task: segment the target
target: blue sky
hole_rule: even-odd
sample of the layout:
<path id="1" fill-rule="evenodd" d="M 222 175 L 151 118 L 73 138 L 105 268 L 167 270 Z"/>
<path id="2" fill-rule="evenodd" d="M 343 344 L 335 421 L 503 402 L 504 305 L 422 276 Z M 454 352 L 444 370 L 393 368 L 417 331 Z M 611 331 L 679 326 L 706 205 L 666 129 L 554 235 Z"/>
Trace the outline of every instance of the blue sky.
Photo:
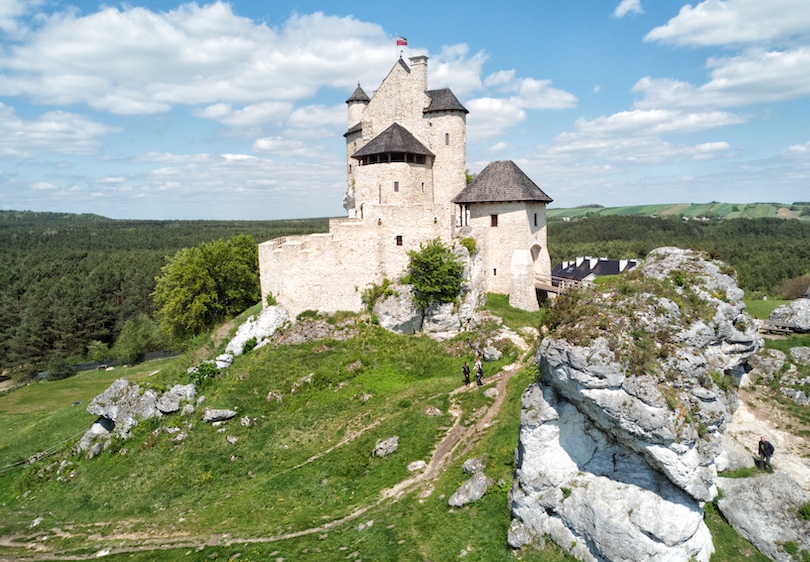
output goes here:
<path id="1" fill-rule="evenodd" d="M 158 219 L 269 219 L 344 215 L 346 100 L 359 82 L 370 96 L 399 57 L 395 35 L 409 39 L 403 56 L 429 55 L 429 88 L 450 87 L 469 110 L 467 166 L 474 173 L 493 160 L 513 159 L 561 208 L 596 203 L 608 206 L 664 203 L 810 201 L 810 11 L 805 0 L 707 0 L 690 4 L 672 0 L 506 1 L 501 3 L 413 1 L 175 3 L 161 0 L 124 3 L 64 2 L 57 0 L 0 0 L 0 209 L 96 213 L 113 218 Z"/>

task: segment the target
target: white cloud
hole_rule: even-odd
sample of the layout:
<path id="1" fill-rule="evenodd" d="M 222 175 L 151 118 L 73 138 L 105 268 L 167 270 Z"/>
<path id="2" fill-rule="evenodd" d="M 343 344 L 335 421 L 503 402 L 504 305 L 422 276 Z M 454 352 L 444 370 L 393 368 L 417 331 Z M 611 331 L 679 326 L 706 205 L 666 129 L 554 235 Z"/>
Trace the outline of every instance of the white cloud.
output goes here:
<path id="1" fill-rule="evenodd" d="M 0 95 L 27 96 L 39 103 L 60 104 L 85 104 L 110 113 L 144 115 L 168 111 L 174 105 L 234 104 L 250 106 L 272 102 L 291 102 L 309 97 L 323 86 L 349 90 L 357 78 L 373 83 L 390 68 L 390 39 L 380 26 L 345 17 L 326 16 L 321 13 L 292 17 L 280 28 L 272 28 L 235 15 L 229 5 L 221 2 L 208 5 L 185 4 L 173 10 L 159 13 L 138 7 L 119 9 L 108 7 L 84 17 L 67 11 L 44 17 L 40 27 L 30 32 L 25 42 L 10 48 L 0 62 Z"/>
<path id="2" fill-rule="evenodd" d="M 320 156 L 320 151 L 314 150 L 310 144 L 301 141 L 278 137 L 266 137 L 257 139 L 253 146 L 253 151 L 261 153 L 266 153 L 285 158 L 311 158 Z"/>
<path id="3" fill-rule="evenodd" d="M 688 113 L 669 110 L 633 110 L 591 120 L 577 119 L 574 131 L 560 134 L 555 139 L 555 145 L 543 150 L 549 154 L 562 155 L 578 155 L 583 158 L 594 158 L 619 161 L 651 163 L 655 164 L 689 158 L 706 159 L 729 150 L 730 145 L 724 141 L 696 144 L 673 144 L 662 139 L 662 135 L 686 134 L 697 133 L 744 122 L 741 118 L 733 114 L 721 112 Z"/>
<path id="4" fill-rule="evenodd" d="M 14 109 L 0 103 L 0 158 L 30 158 L 41 152 L 53 152 L 74 155 L 90 155 L 98 153 L 102 146 L 100 138 L 105 135 L 120 131 L 120 129 L 92 121 L 83 116 L 63 111 L 50 111 L 31 121 L 26 121 L 18 117 Z"/>
<path id="5" fill-rule="evenodd" d="M 466 106 L 470 112 L 467 121 L 467 137 L 470 142 L 475 142 L 499 136 L 503 134 L 512 127 L 526 120 L 526 113 L 515 98 L 502 99 L 498 98 L 485 97 L 467 101 Z"/>
<path id="6" fill-rule="evenodd" d="M 614 17 L 620 18 L 624 17 L 627 13 L 635 13 L 640 14 L 644 12 L 641 7 L 640 0 L 622 0 L 620 4 L 616 7 L 613 13 Z"/>
<path id="7" fill-rule="evenodd" d="M 486 53 L 480 51 L 469 58 L 469 48 L 466 43 L 450 46 L 443 46 L 441 52 L 432 58 L 429 64 L 430 84 L 439 85 L 452 89 L 456 96 L 463 97 L 475 90 L 480 89 L 482 85 L 481 80 L 482 68 L 487 59 Z"/>
<path id="8" fill-rule="evenodd" d="M 640 108 L 663 107 L 725 107 L 785 101 L 810 96 L 810 46 L 783 51 L 748 51 L 738 56 L 709 59 L 707 64 L 712 69 L 709 82 L 699 86 L 676 80 L 645 77 L 639 80 L 632 91 L 644 93 L 644 98 L 635 105 Z"/>
<path id="9" fill-rule="evenodd" d="M 705 0 L 694 6 L 688 4 L 682 7 L 678 15 L 662 26 L 653 29 L 645 36 L 645 40 L 669 42 L 679 45 L 720 46 L 724 45 L 768 42 L 788 39 L 799 36 L 807 36 L 810 31 L 810 12 L 806 0 Z"/>
<path id="10" fill-rule="evenodd" d="M 56 190 L 58 187 L 53 184 L 48 182 L 35 182 L 30 185 L 30 188 L 35 191 L 49 191 Z"/>
<path id="11" fill-rule="evenodd" d="M 347 127 L 346 104 L 332 106 L 312 105 L 298 108 L 290 114 L 287 123 L 289 126 L 300 129 L 316 129 L 326 127 Z"/>
<path id="12" fill-rule="evenodd" d="M 245 128 L 259 126 L 270 123 L 283 121 L 292 110 L 292 103 L 286 102 L 269 101 L 246 106 L 241 109 L 234 109 L 231 104 L 219 103 L 210 105 L 200 110 L 195 111 L 194 115 L 198 117 L 213 119 L 227 126 Z"/>
<path id="13" fill-rule="evenodd" d="M 551 80 L 539 80 L 528 78 L 521 81 L 519 89 L 519 102 L 523 107 L 531 109 L 564 109 L 576 107 L 577 98 L 568 92 L 550 86 Z"/>

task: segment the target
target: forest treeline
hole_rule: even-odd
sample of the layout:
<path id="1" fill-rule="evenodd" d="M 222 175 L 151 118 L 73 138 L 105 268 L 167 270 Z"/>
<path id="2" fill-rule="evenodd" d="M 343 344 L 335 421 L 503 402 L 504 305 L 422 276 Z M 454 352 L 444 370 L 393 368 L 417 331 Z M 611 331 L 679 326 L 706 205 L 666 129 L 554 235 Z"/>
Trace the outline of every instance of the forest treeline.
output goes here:
<path id="1" fill-rule="evenodd" d="M 101 342 L 111 347 L 127 322 L 145 315 L 155 319 L 153 294 L 160 271 L 179 250 L 247 234 L 258 242 L 281 236 L 326 231 L 329 219 L 309 219 L 274 221 L 150 221 L 112 220 L 100 216 L 0 211 L 0 372 L 13 367 L 28 374 L 43 370 L 57 357 L 74 364 L 86 359 L 92 342 Z M 810 273 L 810 223 L 777 219 L 738 219 L 708 222 L 617 216 L 586 219 L 574 222 L 551 221 L 547 228 L 552 263 L 585 255 L 614 258 L 641 258 L 654 248 L 667 245 L 699 249 L 732 265 L 738 273 L 740 285 L 746 290 L 776 295 L 784 281 Z"/>
<path id="2" fill-rule="evenodd" d="M 706 221 L 623 216 L 612 216 L 585 219 L 574 222 L 552 221 L 548 223 L 549 250 L 552 264 L 582 256 L 607 257 L 612 259 L 645 257 L 652 249 L 663 246 L 674 246 L 705 251 L 710 257 L 722 260 L 733 267 L 737 273 L 739 286 L 749 293 L 758 293 L 777 296 L 787 280 L 810 274 L 810 222 L 771 218 L 718 220 Z"/>
<path id="3" fill-rule="evenodd" d="M 327 231 L 328 219 L 311 219 L 268 221 L 151 221 L 115 220 L 93 215 L 0 211 L 0 368 L 0 372 L 11 367 L 23 369 L 27 375 L 45 369 L 56 356 L 74 364 L 84 360 L 91 342 L 99 341 L 111 346 L 126 323 L 142 314 L 154 317 L 155 305 L 152 295 L 161 268 L 181 249 L 238 235 L 248 235 L 258 242 L 281 236 Z"/>

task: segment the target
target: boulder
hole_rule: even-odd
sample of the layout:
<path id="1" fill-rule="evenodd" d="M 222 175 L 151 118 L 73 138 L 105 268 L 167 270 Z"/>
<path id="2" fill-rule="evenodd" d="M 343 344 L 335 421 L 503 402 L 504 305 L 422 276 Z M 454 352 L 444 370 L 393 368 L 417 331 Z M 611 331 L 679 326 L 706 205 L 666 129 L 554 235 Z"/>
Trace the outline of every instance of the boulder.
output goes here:
<path id="1" fill-rule="evenodd" d="M 460 507 L 479 500 L 485 495 L 488 488 L 488 482 L 484 472 L 476 472 L 470 479 L 464 482 L 448 500 L 448 505 L 452 507 Z"/>
<path id="2" fill-rule="evenodd" d="M 203 415 L 203 421 L 207 423 L 226 421 L 233 418 L 238 414 L 234 410 L 226 409 L 217 409 L 205 408 Z"/>
<path id="3" fill-rule="evenodd" d="M 158 397 L 157 392 L 151 389 L 142 390 L 138 384 L 130 383 L 125 379 L 117 379 L 106 390 L 94 398 L 86 408 L 89 413 L 109 419 L 113 422 L 114 432 L 123 438 L 127 437 L 130 430 L 137 424 L 139 420 L 163 416 L 157 407 Z"/>
<path id="4" fill-rule="evenodd" d="M 384 440 L 378 440 L 375 445 L 373 456 L 382 457 L 388 456 L 396 451 L 398 447 L 398 436 L 393 436 Z"/>
<path id="5" fill-rule="evenodd" d="M 715 461 L 716 467 L 718 472 L 723 472 L 737 470 L 743 468 L 750 468 L 754 466 L 754 458 L 748 450 L 732 436 L 727 433 L 722 433 L 720 440 L 720 452 Z"/>
<path id="6" fill-rule="evenodd" d="M 804 366 L 810 365 L 810 347 L 802 346 L 800 347 L 794 347 L 790 349 L 790 354 L 791 358 L 796 364 Z"/>
<path id="7" fill-rule="evenodd" d="M 238 328 L 236 334 L 227 345 L 225 351 L 233 356 L 237 356 L 242 354 L 246 342 L 254 338 L 258 345 L 266 340 L 289 321 L 289 314 L 283 307 L 275 306 L 268 306 L 257 315 L 252 316 Z"/>
<path id="8" fill-rule="evenodd" d="M 795 559 L 782 548 L 785 543 L 792 542 L 798 546 L 798 551 L 806 550 L 810 552 L 810 521 L 797 519 L 797 510 L 808 501 L 801 486 L 785 473 L 778 472 L 771 474 L 764 474 L 754 478 L 736 479 L 718 478 L 718 486 L 724 494 L 717 502 L 719 510 L 735 530 L 771 559 L 780 562 L 789 562 Z"/>
<path id="9" fill-rule="evenodd" d="M 109 441 L 114 425 L 114 421 L 102 416 L 97 419 L 85 433 L 76 446 L 77 450 L 81 452 L 87 452 L 97 442 L 105 443 Z"/>
<path id="10" fill-rule="evenodd" d="M 224 369 L 228 368 L 232 364 L 234 357 L 231 353 L 225 353 L 217 356 L 215 359 L 214 363 L 217 369 Z"/>
<path id="11" fill-rule="evenodd" d="M 377 301 L 373 308 L 373 312 L 377 318 L 380 326 L 391 332 L 403 334 L 415 334 L 422 330 L 422 312 L 413 304 L 413 288 L 409 285 L 391 285 L 393 294 Z"/>
<path id="12" fill-rule="evenodd" d="M 456 336 L 461 332 L 462 324 L 454 303 L 434 303 L 425 308 L 422 326 L 422 330 L 429 338 L 439 341 L 443 341 Z"/>
<path id="13" fill-rule="evenodd" d="M 484 456 L 467 459 L 462 466 L 462 471 L 468 474 L 473 474 L 484 471 L 486 459 Z"/>
<path id="14" fill-rule="evenodd" d="M 795 325 L 801 331 L 806 332 L 810 331 L 810 298 L 800 298 L 789 303 L 778 307 L 772 311 L 768 318 L 772 321 L 786 323 Z"/>
<path id="15" fill-rule="evenodd" d="M 745 387 L 755 383 L 761 378 L 763 383 L 768 383 L 781 371 L 787 360 L 787 356 L 781 351 L 773 349 L 763 349 L 748 358 L 747 363 L 751 370 L 744 375 L 740 382 L 740 387 Z"/>

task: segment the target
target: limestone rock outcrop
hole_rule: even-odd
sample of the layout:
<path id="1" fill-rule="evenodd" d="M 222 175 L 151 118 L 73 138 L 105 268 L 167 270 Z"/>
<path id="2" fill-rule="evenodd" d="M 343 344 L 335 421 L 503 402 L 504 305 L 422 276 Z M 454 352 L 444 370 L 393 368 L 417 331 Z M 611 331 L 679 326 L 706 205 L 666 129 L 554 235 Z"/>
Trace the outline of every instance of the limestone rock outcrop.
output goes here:
<path id="1" fill-rule="evenodd" d="M 778 307 L 772 311 L 769 317 L 771 321 L 788 323 L 794 325 L 800 330 L 806 332 L 810 332 L 810 298 L 800 298 L 792 302 Z"/>
<path id="2" fill-rule="evenodd" d="M 375 303 L 373 311 L 382 327 L 395 333 L 412 334 L 423 332 L 433 339 L 441 341 L 454 337 L 469 327 L 476 313 L 476 309 L 482 305 L 485 299 L 483 280 L 483 262 L 481 256 L 477 253 L 470 255 L 468 250 L 460 245 L 455 245 L 453 249 L 455 256 L 463 264 L 462 283 L 460 294 L 460 304 L 451 303 L 433 304 L 420 311 L 413 303 L 413 287 L 409 285 L 395 284 L 390 286 L 392 294 Z"/>
<path id="3" fill-rule="evenodd" d="M 516 474 L 512 492 L 512 513 L 520 522 L 510 544 L 546 535 L 581 560 L 709 559 L 713 546 L 698 503 L 716 497 L 717 458 L 723 450 L 722 435 L 737 405 L 736 384 L 745 371 L 746 361 L 763 346 L 755 324 L 744 310 L 743 294 L 722 264 L 704 259 L 697 252 L 665 247 L 652 252 L 636 273 L 616 281 L 616 285 L 579 294 L 559 326 L 538 347 L 539 380 L 524 395 Z"/>
<path id="4" fill-rule="evenodd" d="M 268 338 L 289 321 L 289 316 L 287 312 L 283 307 L 275 306 L 268 306 L 262 310 L 259 314 L 249 317 L 247 321 L 240 325 L 235 335 L 230 341 L 226 347 L 226 352 L 234 356 L 242 355 L 246 343 L 251 340 L 256 341 L 256 347 L 260 347 L 266 343 Z"/>
<path id="5" fill-rule="evenodd" d="M 723 497 L 718 500 L 718 507 L 734 529 L 770 558 L 779 562 L 789 562 L 794 560 L 793 556 L 783 548 L 786 543 L 794 543 L 799 551 L 810 551 L 810 521 L 797 518 L 798 509 L 806 504 L 808 500 L 801 486 L 783 471 L 754 478 L 738 479 L 718 478 L 718 485 L 723 492 Z"/>

